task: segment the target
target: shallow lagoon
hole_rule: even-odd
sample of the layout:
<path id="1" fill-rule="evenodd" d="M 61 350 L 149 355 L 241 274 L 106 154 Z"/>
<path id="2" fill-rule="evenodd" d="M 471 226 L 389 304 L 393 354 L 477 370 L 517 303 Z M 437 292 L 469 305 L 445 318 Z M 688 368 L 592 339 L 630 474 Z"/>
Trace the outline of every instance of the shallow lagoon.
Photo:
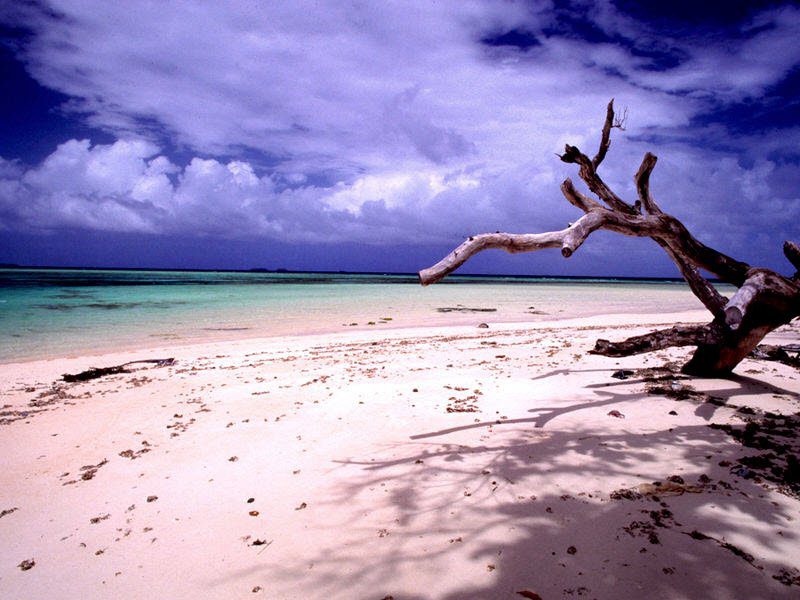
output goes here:
<path id="1" fill-rule="evenodd" d="M 673 312 L 703 308 L 685 284 L 679 282 L 456 276 L 432 286 L 421 288 L 414 276 L 404 275 L 307 273 L 204 272 L 47 269 L 0 269 L 0 361 L 71 355 L 165 344 L 254 337 L 323 333 L 364 328 L 382 328 L 534 321 L 617 313 L 657 313 L 666 305 Z"/>

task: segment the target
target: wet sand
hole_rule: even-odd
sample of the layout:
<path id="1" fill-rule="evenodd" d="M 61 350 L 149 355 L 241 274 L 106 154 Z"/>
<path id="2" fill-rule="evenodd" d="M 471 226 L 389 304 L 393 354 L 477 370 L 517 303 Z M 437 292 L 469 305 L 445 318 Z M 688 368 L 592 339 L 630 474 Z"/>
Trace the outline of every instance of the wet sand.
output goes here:
<path id="1" fill-rule="evenodd" d="M 488 329 L 470 325 L 233 341 L 0 365 L 0 597 L 7 598 L 481 598 L 793 598 L 800 594 L 800 543 L 796 428 L 800 406 L 800 371 L 778 363 L 745 359 L 732 380 L 687 378 L 673 370 L 690 352 L 682 348 L 618 360 L 586 354 L 597 338 L 619 339 L 678 321 L 704 320 L 701 311 L 676 315 L 621 315 L 525 324 L 495 324 L 487 314 Z M 65 383 L 60 375 L 137 360 L 174 357 L 173 365 L 141 363 L 94 380 Z M 797 343 L 800 327 L 796 323 L 774 334 L 772 343 Z"/>

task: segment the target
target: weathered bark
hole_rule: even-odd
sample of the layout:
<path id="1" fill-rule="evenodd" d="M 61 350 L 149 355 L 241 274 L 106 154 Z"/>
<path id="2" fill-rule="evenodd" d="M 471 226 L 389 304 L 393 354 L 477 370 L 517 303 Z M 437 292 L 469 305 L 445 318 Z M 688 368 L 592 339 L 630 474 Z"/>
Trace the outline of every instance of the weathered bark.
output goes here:
<path id="1" fill-rule="evenodd" d="M 785 255 L 789 261 L 797 270 L 792 279 L 796 280 L 800 279 L 800 247 L 796 244 L 790 241 L 785 241 L 783 249 Z"/>
<path id="2" fill-rule="evenodd" d="M 696 239 L 678 219 L 662 211 L 650 193 L 649 180 L 658 158 L 647 152 L 634 178 L 638 199 L 632 204 L 624 201 L 609 188 L 597 172 L 610 146 L 610 133 L 613 128 L 622 128 L 622 121 L 616 120 L 612 100 L 609 104 L 597 154 L 591 159 L 574 146 L 567 145 L 560 160 L 578 165 L 580 177 L 599 201 L 578 191 L 570 179 L 564 181 L 560 188 L 567 201 L 585 214 L 564 230 L 533 234 L 489 233 L 470 237 L 439 262 L 419 273 L 421 285 L 435 283 L 456 269 L 478 252 L 491 248 L 499 248 L 511 253 L 528 252 L 558 247 L 565 258 L 570 257 L 594 230 L 604 229 L 630 236 L 652 238 L 675 263 L 693 292 L 712 314 L 714 320 L 705 326 L 679 326 L 616 343 L 600 340 L 592 352 L 609 356 L 626 356 L 673 346 L 696 346 L 697 350 L 684 368 L 686 372 L 706 376 L 728 374 L 772 330 L 800 315 L 800 247 L 789 240 L 784 245 L 784 254 L 797 271 L 790 279 L 768 269 L 756 268 L 708 247 Z M 725 298 L 700 272 L 701 268 L 739 289 L 731 299 Z"/>

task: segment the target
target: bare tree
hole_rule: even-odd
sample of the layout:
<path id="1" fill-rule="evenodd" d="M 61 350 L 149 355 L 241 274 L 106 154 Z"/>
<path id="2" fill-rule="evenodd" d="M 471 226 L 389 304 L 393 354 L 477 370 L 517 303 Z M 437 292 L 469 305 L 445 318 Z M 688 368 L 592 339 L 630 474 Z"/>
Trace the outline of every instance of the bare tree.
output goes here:
<path id="1" fill-rule="evenodd" d="M 591 159 L 575 146 L 566 145 L 561 161 L 578 165 L 579 176 L 598 199 L 591 198 L 577 190 L 569 178 L 562 183 L 561 190 L 567 201 L 584 213 L 577 221 L 560 231 L 531 234 L 487 233 L 470 237 L 434 266 L 419 272 L 422 285 L 435 283 L 457 268 L 478 252 L 492 248 L 503 249 L 510 253 L 530 252 L 548 248 L 560 248 L 564 257 L 570 257 L 593 231 L 604 229 L 630 236 L 652 238 L 675 263 L 693 292 L 713 315 L 713 321 L 703 325 L 682 325 L 617 342 L 598 340 L 592 353 L 608 356 L 627 356 L 675 346 L 697 346 L 696 351 L 683 369 L 686 373 L 705 376 L 726 375 L 771 331 L 800 315 L 800 246 L 787 240 L 783 248 L 786 257 L 796 270 L 792 277 L 785 277 L 767 268 L 755 268 L 715 250 L 697 240 L 678 219 L 662 211 L 649 192 L 649 179 L 657 161 L 657 157 L 647 152 L 634 178 L 639 199 L 632 204 L 624 201 L 607 186 L 597 172 L 610 146 L 610 136 L 612 128 L 623 128 L 623 120 L 615 119 L 613 100 L 609 103 L 597 154 Z M 739 289 L 730 299 L 725 297 L 700 273 L 701 268 L 723 281 Z"/>

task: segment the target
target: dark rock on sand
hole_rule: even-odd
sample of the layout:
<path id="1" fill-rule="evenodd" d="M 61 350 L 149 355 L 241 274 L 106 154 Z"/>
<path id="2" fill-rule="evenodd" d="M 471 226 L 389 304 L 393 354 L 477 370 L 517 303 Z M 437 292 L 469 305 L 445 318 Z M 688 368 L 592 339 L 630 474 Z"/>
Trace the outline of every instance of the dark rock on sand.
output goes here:
<path id="1" fill-rule="evenodd" d="M 31 569 L 36 564 L 34 559 L 26 559 L 21 562 L 18 566 L 22 571 L 26 571 Z"/>
<path id="2" fill-rule="evenodd" d="M 624 380 L 628 379 L 634 375 L 634 371 L 630 370 L 617 370 L 610 376 L 620 380 Z"/>

